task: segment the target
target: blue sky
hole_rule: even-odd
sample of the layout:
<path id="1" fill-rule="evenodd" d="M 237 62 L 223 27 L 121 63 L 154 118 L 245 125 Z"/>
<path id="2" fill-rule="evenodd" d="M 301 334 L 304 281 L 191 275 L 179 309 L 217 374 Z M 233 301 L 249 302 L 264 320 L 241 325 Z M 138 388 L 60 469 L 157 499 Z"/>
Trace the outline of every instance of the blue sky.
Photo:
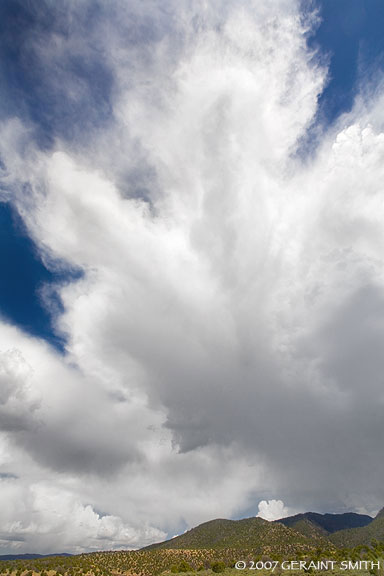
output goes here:
<path id="1" fill-rule="evenodd" d="M 319 114 L 324 116 L 324 122 L 332 122 L 342 113 L 350 110 L 361 84 L 367 82 L 375 84 L 375 77 L 383 67 L 384 41 L 382 33 L 384 18 L 384 8 L 382 2 L 375 0 L 366 2 L 359 0 L 343 0 L 339 1 L 325 0 L 319 4 L 322 22 L 312 40 L 313 44 L 319 46 L 322 53 L 328 54 L 330 59 L 329 74 L 329 83 L 320 97 L 319 104 Z"/>
<path id="2" fill-rule="evenodd" d="M 69 282 L 79 277 L 79 274 L 64 265 L 50 268 L 45 266 L 34 244 L 33 240 L 29 237 L 22 220 L 16 211 L 12 209 L 12 204 L 8 202 L 0 204 L 1 237 L 0 252 L 1 266 L 6 272 L 0 285 L 2 308 L 2 313 L 8 320 L 30 333 L 45 339 L 59 350 L 63 350 L 62 338 L 56 334 L 52 326 L 51 317 L 59 314 L 62 310 L 60 301 L 55 295 L 55 284 Z M 44 295 L 43 288 L 50 288 L 50 292 Z"/>
<path id="3" fill-rule="evenodd" d="M 31 36 L 54 31 L 66 36 L 69 28 L 65 13 L 49 2 L 40 10 L 36 4 L 6 0 L 0 6 L 0 31 L 2 102 L 0 113 L 3 118 L 15 115 L 32 122 L 39 147 L 50 149 L 57 137 L 70 142 L 75 139 L 79 131 L 93 130 L 109 120 L 111 115 L 110 98 L 114 80 L 103 61 L 103 57 L 92 47 L 92 57 L 89 61 L 75 54 L 62 65 L 66 68 L 57 70 L 59 83 L 61 74 L 71 74 L 76 81 L 85 85 L 84 96 L 73 103 L 64 91 L 47 90 L 44 71 L 30 52 L 28 46 Z M 329 76 L 327 84 L 319 99 L 319 106 L 315 127 L 320 125 L 324 129 L 337 120 L 340 115 L 350 110 L 362 83 L 375 83 L 375 77 L 384 65 L 384 6 L 380 0 L 325 0 L 317 4 L 322 22 L 309 40 L 309 46 L 319 51 L 317 57 L 329 62 Z M 50 321 L 50 312 L 40 297 L 40 289 L 44 284 L 71 280 L 71 274 L 61 270 L 59 274 L 46 268 L 17 216 L 12 218 L 12 208 L 3 204 L 1 208 L 2 228 L 1 267 L 5 272 L 0 293 L 0 310 L 7 319 L 31 333 L 46 339 L 61 349 L 61 342 Z M 100 5 L 94 2 L 82 16 L 88 22 L 98 17 Z"/>
<path id="4" fill-rule="evenodd" d="M 384 504 L 382 442 L 382 341 L 384 337 L 383 189 L 384 127 L 383 105 L 384 7 L 380 0 L 326 0 L 318 3 L 250 0 L 142 1 L 4 1 L 0 3 L 0 176 L 0 510 L 0 552 L 75 552 L 141 546 L 213 518 L 259 515 L 271 519 L 309 509 L 326 512 L 352 510 L 374 514 Z"/>

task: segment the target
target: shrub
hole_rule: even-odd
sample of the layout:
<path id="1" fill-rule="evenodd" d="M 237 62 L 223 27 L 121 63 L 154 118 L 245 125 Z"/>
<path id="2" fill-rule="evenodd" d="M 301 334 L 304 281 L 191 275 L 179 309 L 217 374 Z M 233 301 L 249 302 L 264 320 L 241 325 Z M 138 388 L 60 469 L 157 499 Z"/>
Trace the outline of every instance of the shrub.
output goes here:
<path id="1" fill-rule="evenodd" d="M 225 568 L 226 567 L 224 562 L 220 561 L 216 561 L 211 564 L 211 568 L 213 572 L 218 573 L 224 572 Z"/>
<path id="2" fill-rule="evenodd" d="M 192 567 L 184 560 L 183 560 L 179 563 L 178 567 L 178 571 L 181 572 L 187 572 L 192 571 Z"/>

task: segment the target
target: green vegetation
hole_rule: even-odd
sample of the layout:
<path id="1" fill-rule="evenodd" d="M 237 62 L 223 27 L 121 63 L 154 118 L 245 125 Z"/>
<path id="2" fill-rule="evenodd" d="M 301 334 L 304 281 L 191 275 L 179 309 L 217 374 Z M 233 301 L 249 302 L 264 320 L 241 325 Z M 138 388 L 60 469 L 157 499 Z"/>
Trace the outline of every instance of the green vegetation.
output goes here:
<path id="1" fill-rule="evenodd" d="M 331 541 L 338 547 L 355 547 L 361 545 L 368 545 L 373 541 L 384 542 L 384 509 L 382 509 L 373 521 L 366 526 L 359 528 L 355 528 L 337 531 L 330 536 Z"/>
<path id="2" fill-rule="evenodd" d="M 214 573 L 220 573 L 225 571 L 226 567 L 225 563 L 221 561 L 216 561 L 211 564 L 211 568 Z"/>
<path id="3" fill-rule="evenodd" d="M 298 551 L 310 553 L 320 546 L 326 544 L 331 550 L 335 547 L 330 541 L 326 541 L 313 533 L 312 538 L 286 527 L 282 523 L 270 522 L 254 517 L 237 521 L 220 519 L 207 522 L 171 540 L 147 547 L 146 550 L 165 549 L 187 549 L 191 550 L 204 549 L 252 549 L 254 554 L 264 553 L 286 555 Z"/>
<path id="4" fill-rule="evenodd" d="M 0 576 L 137 576 L 170 576 L 171 574 L 201 576 L 212 576 L 218 573 L 228 576 L 236 574 L 266 576 L 271 576 L 272 572 L 264 570 L 234 570 L 234 563 L 240 559 L 247 562 L 254 561 L 285 560 L 286 556 L 261 554 L 257 555 L 253 549 L 217 548 L 215 549 L 161 549 L 138 551 L 100 552 L 69 557 L 53 557 L 29 560 L 0 561 Z M 384 566 L 384 542 L 374 542 L 369 546 L 361 546 L 351 549 L 317 549 L 310 555 L 300 550 L 291 553 L 288 557 L 292 559 L 314 560 L 328 558 L 338 561 L 347 560 L 380 560 Z M 352 576 L 353 574 L 379 576 L 383 576 L 383 572 L 374 568 L 366 571 L 330 571 L 322 573 L 331 576 Z M 303 576 L 304 572 L 284 572 L 289 576 Z M 280 576 L 284 573 L 278 567 L 273 574 Z"/>
<path id="5" fill-rule="evenodd" d="M 283 523 L 288 527 L 303 535 L 322 546 L 326 546 L 329 544 L 328 533 L 325 529 L 320 526 L 307 518 L 303 515 L 300 515 L 296 520 L 296 521 L 289 524 Z"/>

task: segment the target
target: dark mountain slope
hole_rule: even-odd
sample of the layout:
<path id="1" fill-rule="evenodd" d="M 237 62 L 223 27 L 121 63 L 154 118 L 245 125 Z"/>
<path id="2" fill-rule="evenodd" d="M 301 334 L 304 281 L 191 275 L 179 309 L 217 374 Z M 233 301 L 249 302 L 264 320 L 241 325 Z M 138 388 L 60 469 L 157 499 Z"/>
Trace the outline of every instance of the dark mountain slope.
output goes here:
<path id="1" fill-rule="evenodd" d="M 17 554 L 0 555 L 0 561 L 2 560 L 6 561 L 15 560 L 29 560 L 45 558 L 63 556 L 68 557 L 72 554 L 64 553 L 50 554 L 46 555 L 36 554 L 30 554 L 26 553 L 28 554 L 21 554 L 17 555 Z"/>
<path id="2" fill-rule="evenodd" d="M 309 521 L 314 527 L 320 530 L 319 534 L 330 534 L 341 530 L 362 527 L 366 526 L 373 521 L 373 518 L 367 515 L 353 513 L 333 514 L 323 514 L 311 512 L 306 512 L 308 513 L 299 514 L 279 520 L 277 521 L 288 527 L 293 528 L 301 532 L 300 528 L 301 523 L 305 520 Z M 305 522 L 303 526 L 307 526 Z M 307 536 L 307 532 L 302 532 L 306 534 Z"/>
<path id="3" fill-rule="evenodd" d="M 330 535 L 330 540 L 338 547 L 354 547 L 360 545 L 369 545 L 373 540 L 384 541 L 384 507 L 369 524 L 363 527 L 347 529 L 338 531 Z"/>

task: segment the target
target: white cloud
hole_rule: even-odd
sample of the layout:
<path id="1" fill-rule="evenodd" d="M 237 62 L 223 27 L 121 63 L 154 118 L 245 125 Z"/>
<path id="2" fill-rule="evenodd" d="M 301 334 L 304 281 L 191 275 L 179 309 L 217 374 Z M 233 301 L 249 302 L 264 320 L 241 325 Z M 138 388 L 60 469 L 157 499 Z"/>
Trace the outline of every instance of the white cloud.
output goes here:
<path id="1" fill-rule="evenodd" d="M 74 551 L 142 546 L 165 537 L 168 527 L 178 525 L 181 511 L 185 520 L 191 526 L 211 516 L 230 515 L 247 503 L 247 496 L 259 471 L 257 465 L 252 468 L 237 453 L 236 447 L 201 449 L 190 456 L 181 454 L 173 447 L 171 433 L 161 427 L 165 417 L 156 409 L 148 407 L 143 392 L 114 381 L 107 374 L 87 376 L 39 341 L 28 337 L 15 328 L 1 324 L 0 329 L 0 347 L 11 346 L 12 352 L 3 354 L 2 394 L 12 389 L 16 397 L 19 392 L 14 380 L 29 366 L 26 382 L 39 400 L 28 404 L 22 387 L 22 405 L 16 411 L 20 419 L 27 414 L 34 425 L 7 426 L 1 439 L 0 464 L 2 521 L 1 534 L 6 546 L 21 551 L 37 549 L 41 552 L 56 550 Z M 2 404 L 2 424 L 7 423 L 15 408 L 8 401 Z M 219 486 L 214 478 L 221 474 L 225 475 Z M 96 510 L 106 511 L 101 517 Z M 23 357 L 15 351 L 23 349 Z M 204 490 L 199 489 L 204 478 Z"/>
<path id="2" fill-rule="evenodd" d="M 259 510 L 257 516 L 269 521 L 273 521 L 292 515 L 292 511 L 287 508 L 282 500 L 263 500 L 259 502 L 258 509 Z"/>
<path id="3" fill-rule="evenodd" d="M 99 515 L 90 504 L 83 505 L 77 496 L 63 487 L 59 488 L 44 480 L 27 486 L 20 480 L 1 479 L 1 490 L 2 521 L 0 539 L 11 545 L 10 551 L 23 551 L 28 547 L 49 553 L 53 550 L 60 552 L 68 551 L 80 553 L 84 551 L 117 548 L 134 548 L 142 544 L 164 539 L 165 533 L 155 528 L 142 526 L 132 526 L 122 521 L 120 517 L 113 515 Z"/>
<path id="4" fill-rule="evenodd" d="M 34 421 L 34 415 L 39 404 L 39 398 L 32 386 L 30 385 L 31 373 L 31 368 L 24 360 L 19 350 L 15 349 L 11 349 L 4 352 L 0 353 L 0 429 L 10 431 L 31 430 L 36 424 Z"/>

